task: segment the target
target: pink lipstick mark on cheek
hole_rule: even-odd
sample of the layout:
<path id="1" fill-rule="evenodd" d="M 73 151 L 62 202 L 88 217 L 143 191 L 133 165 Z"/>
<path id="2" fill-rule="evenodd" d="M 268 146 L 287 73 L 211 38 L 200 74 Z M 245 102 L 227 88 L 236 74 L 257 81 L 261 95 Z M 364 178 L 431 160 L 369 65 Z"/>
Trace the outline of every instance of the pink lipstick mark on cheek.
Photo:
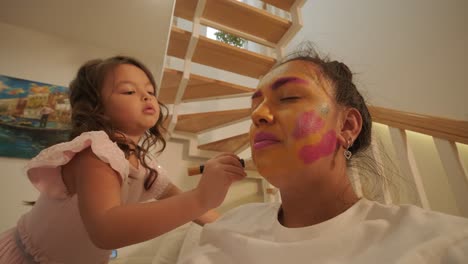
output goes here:
<path id="1" fill-rule="evenodd" d="M 310 112 L 305 112 L 301 114 L 301 116 L 297 119 L 295 128 L 293 134 L 294 138 L 299 139 L 307 136 L 312 133 L 316 133 L 318 131 L 323 127 L 324 123 L 323 119 L 319 116 L 313 111 L 308 111 Z"/>
<path id="2" fill-rule="evenodd" d="M 336 147 L 337 140 L 335 131 L 329 131 L 324 135 L 319 143 L 315 145 L 306 145 L 299 151 L 299 155 L 303 162 L 307 164 L 311 163 L 323 157 L 332 154 Z"/>

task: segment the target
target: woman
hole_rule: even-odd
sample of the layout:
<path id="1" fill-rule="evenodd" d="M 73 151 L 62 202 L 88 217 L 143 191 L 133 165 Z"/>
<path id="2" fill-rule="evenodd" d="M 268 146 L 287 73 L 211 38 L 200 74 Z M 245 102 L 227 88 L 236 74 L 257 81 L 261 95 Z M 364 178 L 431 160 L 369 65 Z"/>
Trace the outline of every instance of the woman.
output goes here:
<path id="1" fill-rule="evenodd" d="M 202 232 L 200 246 L 181 263 L 316 263 L 468 263 L 468 219 L 427 211 L 414 206 L 387 206 L 356 196 L 346 171 L 352 156 L 365 150 L 371 143 L 372 120 L 364 100 L 352 82 L 352 74 L 346 64 L 322 59 L 312 51 L 306 55 L 300 54 L 274 67 L 260 82 L 252 98 L 250 140 L 253 159 L 261 175 L 280 190 L 282 203 L 244 205 L 229 212 L 216 222 L 205 226 Z"/>

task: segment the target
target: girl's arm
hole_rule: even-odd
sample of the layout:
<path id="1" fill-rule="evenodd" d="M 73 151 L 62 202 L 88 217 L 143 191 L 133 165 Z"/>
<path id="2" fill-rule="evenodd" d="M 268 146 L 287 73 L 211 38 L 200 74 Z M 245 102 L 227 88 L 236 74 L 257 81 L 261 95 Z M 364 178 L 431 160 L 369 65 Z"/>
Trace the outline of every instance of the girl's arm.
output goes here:
<path id="1" fill-rule="evenodd" d="M 64 174 L 71 173 L 74 181 L 74 188 L 77 194 L 80 213 L 86 229 L 91 239 L 96 246 L 105 249 L 114 249 L 148 240 L 154 238 L 203 215 L 210 209 L 219 206 L 222 202 L 232 182 L 245 177 L 245 173 L 237 157 L 231 154 L 223 154 L 214 158 L 206 163 L 205 172 L 201 178 L 197 188 L 159 201 L 122 205 L 120 196 L 121 188 L 121 177 L 106 163 L 97 158 L 91 150 L 87 149 L 76 155 L 64 170 Z"/>
<path id="2" fill-rule="evenodd" d="M 219 218 L 220 216 L 218 212 L 214 210 L 210 210 L 204 214 L 193 221 L 198 224 L 202 226 L 205 224 L 213 222 Z M 159 197 L 160 200 L 163 199 L 177 195 L 183 193 L 182 190 L 175 185 L 171 183 L 170 184 L 166 190 L 161 197 Z"/>

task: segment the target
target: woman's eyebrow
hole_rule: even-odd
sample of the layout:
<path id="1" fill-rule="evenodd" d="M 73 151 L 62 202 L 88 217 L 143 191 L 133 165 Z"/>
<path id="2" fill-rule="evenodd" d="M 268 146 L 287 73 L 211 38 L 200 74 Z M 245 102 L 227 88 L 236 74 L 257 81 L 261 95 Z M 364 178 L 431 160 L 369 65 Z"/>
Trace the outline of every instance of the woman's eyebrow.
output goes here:
<path id="1" fill-rule="evenodd" d="M 308 84 L 308 81 L 305 80 L 297 77 L 285 77 L 277 79 L 271 86 L 271 90 L 276 90 L 282 86 L 288 83 L 293 83 Z"/>

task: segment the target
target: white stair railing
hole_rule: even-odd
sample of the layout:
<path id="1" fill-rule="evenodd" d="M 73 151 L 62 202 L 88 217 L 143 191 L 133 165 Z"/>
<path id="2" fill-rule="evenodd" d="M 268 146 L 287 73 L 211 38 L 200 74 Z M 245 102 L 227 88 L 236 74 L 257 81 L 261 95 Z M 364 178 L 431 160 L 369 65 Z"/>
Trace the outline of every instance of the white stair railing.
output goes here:
<path id="1" fill-rule="evenodd" d="M 371 114 L 375 122 L 387 125 L 389 130 L 392 144 L 395 150 L 395 158 L 398 162 L 400 171 L 405 180 L 415 186 L 417 195 L 415 204 L 427 209 L 431 209 L 431 201 L 428 197 L 434 197 L 438 194 L 429 194 L 424 186 L 426 176 L 421 174 L 412 149 L 408 141 L 407 131 L 412 131 L 432 137 L 437 151 L 437 157 L 442 165 L 446 175 L 450 190 L 454 195 L 456 206 L 461 216 L 468 217 L 468 181 L 467 172 L 463 165 L 456 143 L 464 144 L 468 144 L 468 122 L 448 119 L 398 111 L 377 107 L 370 107 Z M 378 151 L 374 151 L 374 157 L 378 158 Z M 438 160 L 430 162 L 435 164 L 440 162 Z M 384 196 L 390 194 L 384 192 Z M 437 175 L 438 178 L 444 175 Z M 381 160 L 377 162 L 382 164 Z"/>
<path id="2" fill-rule="evenodd" d="M 444 168 L 446 172 L 447 178 L 455 198 L 457 206 L 461 213 L 464 217 L 468 217 L 468 179 L 466 170 L 463 166 L 456 144 L 447 140 L 444 140 L 439 138 L 433 137 L 433 139 Z"/>

